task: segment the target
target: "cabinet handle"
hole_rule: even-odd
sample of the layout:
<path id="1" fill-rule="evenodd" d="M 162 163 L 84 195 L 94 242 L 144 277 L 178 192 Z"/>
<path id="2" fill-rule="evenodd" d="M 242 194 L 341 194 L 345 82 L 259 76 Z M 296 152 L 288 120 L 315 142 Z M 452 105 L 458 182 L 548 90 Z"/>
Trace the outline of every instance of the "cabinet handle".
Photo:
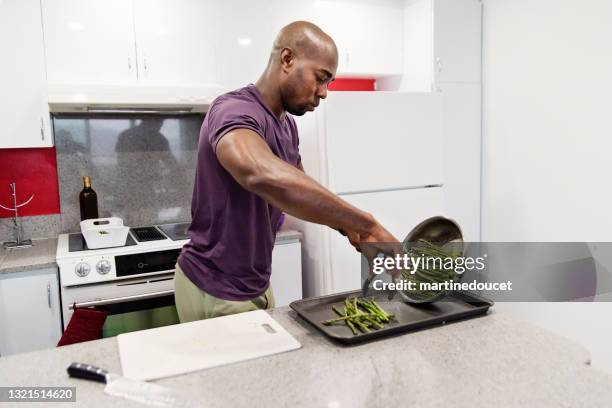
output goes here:
<path id="1" fill-rule="evenodd" d="M 441 59 L 440 57 L 436 57 L 436 62 L 437 72 L 440 73 L 442 72 L 442 68 L 443 68 Z"/>
<path id="2" fill-rule="evenodd" d="M 40 126 L 41 140 L 43 141 L 45 140 L 44 127 L 44 121 L 42 117 L 40 119 Z"/>
<path id="3" fill-rule="evenodd" d="M 131 57 L 128 55 L 127 61 L 128 63 L 128 67 L 129 73 L 131 73 L 132 67 L 131 61 Z"/>
<path id="4" fill-rule="evenodd" d="M 48 306 L 50 310 L 51 308 L 51 287 L 49 281 L 47 284 L 47 294 Z"/>
<path id="5" fill-rule="evenodd" d="M 146 56 L 143 60 L 144 70 L 146 74 L 147 71 L 147 61 Z"/>

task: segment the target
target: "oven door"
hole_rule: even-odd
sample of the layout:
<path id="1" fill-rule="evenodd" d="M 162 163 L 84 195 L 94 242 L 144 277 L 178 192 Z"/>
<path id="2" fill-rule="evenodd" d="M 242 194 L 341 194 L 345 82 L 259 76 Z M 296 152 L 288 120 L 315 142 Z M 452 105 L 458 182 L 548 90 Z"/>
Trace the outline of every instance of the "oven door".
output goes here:
<path id="1" fill-rule="evenodd" d="M 173 274 L 159 275 L 153 277 L 125 280 L 118 282 L 63 288 L 62 301 L 64 308 L 64 327 L 66 327 L 72 314 L 73 303 L 78 308 L 91 308 L 105 311 L 109 313 L 103 328 L 103 337 L 111 337 L 123 333 L 179 323 L 174 300 Z"/>

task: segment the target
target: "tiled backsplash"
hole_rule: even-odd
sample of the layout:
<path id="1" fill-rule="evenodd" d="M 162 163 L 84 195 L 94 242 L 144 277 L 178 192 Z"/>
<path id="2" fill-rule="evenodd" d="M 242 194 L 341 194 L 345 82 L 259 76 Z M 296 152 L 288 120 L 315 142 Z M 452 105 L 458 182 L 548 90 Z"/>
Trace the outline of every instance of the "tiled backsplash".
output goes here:
<path id="1" fill-rule="evenodd" d="M 80 218 L 79 194 L 83 187 L 82 177 L 86 175 L 92 177 L 92 186 L 98 195 L 99 217 L 120 216 L 126 225 L 135 226 L 190 220 L 191 197 L 195 172 L 198 138 L 203 117 L 199 115 L 99 115 L 56 115 L 53 120 L 60 194 L 61 215 L 26 217 L 22 219 L 24 233 L 28 237 L 37 238 L 52 237 L 60 233 L 78 231 Z M 12 219 L 0 219 L 0 241 L 12 238 Z"/>

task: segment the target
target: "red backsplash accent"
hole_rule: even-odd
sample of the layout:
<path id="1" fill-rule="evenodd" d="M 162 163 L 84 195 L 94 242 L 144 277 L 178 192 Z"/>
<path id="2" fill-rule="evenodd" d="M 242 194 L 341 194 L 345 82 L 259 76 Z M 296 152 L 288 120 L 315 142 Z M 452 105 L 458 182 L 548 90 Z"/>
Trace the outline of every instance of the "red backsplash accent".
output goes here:
<path id="1" fill-rule="evenodd" d="M 329 84 L 328 89 L 330 91 L 375 91 L 375 79 L 351 78 L 338 78 Z"/>
<path id="2" fill-rule="evenodd" d="M 22 148 L 18 149 L 0 149 L 0 204 L 6 207 L 13 207 L 11 190 L 9 184 L 16 181 L 18 205 L 28 199 L 31 194 L 35 194 L 33 200 L 25 206 L 19 209 L 19 215 L 24 216 L 54 214 L 60 213 L 60 206 L 56 154 L 55 148 Z M 12 217 L 13 213 L 0 208 L 0 218 Z"/>

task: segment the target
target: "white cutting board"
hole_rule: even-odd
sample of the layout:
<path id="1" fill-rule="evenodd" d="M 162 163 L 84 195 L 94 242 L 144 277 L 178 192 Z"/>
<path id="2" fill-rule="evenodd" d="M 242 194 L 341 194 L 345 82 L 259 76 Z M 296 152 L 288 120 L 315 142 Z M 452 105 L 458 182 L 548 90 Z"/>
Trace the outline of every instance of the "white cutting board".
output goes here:
<path id="1" fill-rule="evenodd" d="M 275 354 L 300 348 L 301 344 L 294 338 L 263 309 L 234 315 L 122 334 L 118 336 L 119 353 L 124 377 L 141 380 L 152 380 L 186 373 Z"/>

